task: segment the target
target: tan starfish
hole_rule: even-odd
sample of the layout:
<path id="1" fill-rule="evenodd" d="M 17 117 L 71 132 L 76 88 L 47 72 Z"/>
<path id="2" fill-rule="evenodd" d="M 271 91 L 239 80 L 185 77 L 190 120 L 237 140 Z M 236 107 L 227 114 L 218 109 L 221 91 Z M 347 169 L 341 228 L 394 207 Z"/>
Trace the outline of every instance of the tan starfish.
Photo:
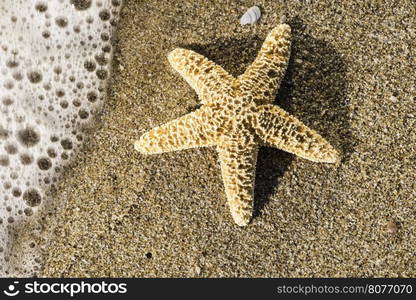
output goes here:
<path id="1" fill-rule="evenodd" d="M 215 146 L 218 152 L 226 194 L 233 219 L 240 226 L 247 226 L 252 216 L 255 172 L 258 149 L 262 145 L 278 148 L 315 162 L 334 163 L 338 161 L 338 152 L 320 135 L 280 108 L 272 104 L 288 63 L 290 52 L 290 27 L 284 23 L 273 29 L 267 37 L 256 59 L 241 76 L 234 78 L 222 68 L 203 56 L 189 50 L 175 49 L 168 56 L 169 62 L 184 78 L 197 93 L 203 105 L 200 109 L 151 130 L 142 136 L 134 145 L 136 150 L 145 154 L 153 154 L 205 146 Z"/>

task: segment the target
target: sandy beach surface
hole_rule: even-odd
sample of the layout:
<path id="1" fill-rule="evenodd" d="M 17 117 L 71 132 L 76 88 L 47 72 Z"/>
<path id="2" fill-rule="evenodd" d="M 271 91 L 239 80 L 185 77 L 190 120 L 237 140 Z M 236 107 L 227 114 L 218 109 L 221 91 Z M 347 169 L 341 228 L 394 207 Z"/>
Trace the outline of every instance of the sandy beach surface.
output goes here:
<path id="1" fill-rule="evenodd" d="M 126 0 L 121 14 L 112 79 L 101 124 L 61 183 L 56 195 L 67 203 L 57 216 L 45 218 L 44 226 L 52 229 L 53 239 L 44 254 L 45 262 L 39 276 L 83 277 L 87 276 L 172 277 L 241 277 L 416 276 L 416 210 L 415 206 L 416 134 L 415 89 L 416 13 L 413 1 L 268 1 L 194 1 Z M 168 65 L 167 54 L 176 47 L 186 47 L 205 55 L 234 75 L 240 75 L 253 60 L 267 33 L 282 20 L 291 26 L 293 35 L 292 54 L 288 71 L 275 102 L 321 134 L 343 154 L 342 163 L 338 166 L 310 162 L 276 149 L 262 148 L 259 154 L 255 192 L 255 216 L 249 226 L 241 228 L 234 224 L 228 209 L 215 148 L 202 148 L 145 157 L 134 151 L 132 142 L 148 130 L 194 110 L 199 103 L 195 91 Z M 259 24 L 241 26 L 238 19 L 252 5 L 259 5 L 263 14 Z"/>

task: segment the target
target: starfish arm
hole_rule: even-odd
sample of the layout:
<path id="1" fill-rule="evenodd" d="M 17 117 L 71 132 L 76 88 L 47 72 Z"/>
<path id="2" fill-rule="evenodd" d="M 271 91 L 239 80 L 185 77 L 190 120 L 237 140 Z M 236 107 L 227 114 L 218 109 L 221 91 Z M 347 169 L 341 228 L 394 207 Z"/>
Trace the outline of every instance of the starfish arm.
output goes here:
<path id="1" fill-rule="evenodd" d="M 243 92 L 250 95 L 257 104 L 269 104 L 273 103 L 277 90 L 284 75 L 288 64 L 290 53 L 290 47 L 291 29 L 289 25 L 285 24 L 281 24 L 273 29 L 269 34 L 264 42 L 260 51 L 254 62 L 248 67 L 244 73 L 238 77 Z"/>
<path id="2" fill-rule="evenodd" d="M 217 133 L 215 123 L 213 122 L 214 116 L 214 111 L 209 107 L 203 107 L 203 108 L 160 126 L 153 129 L 141 136 L 139 140 L 135 141 L 134 148 L 138 151 L 144 154 L 155 154 L 186 149 L 191 148 L 215 145 Z"/>
<path id="3" fill-rule="evenodd" d="M 234 77 L 232 76 L 221 67 L 203 56 L 193 51 L 179 48 L 177 48 L 168 55 L 168 59 L 171 65 L 188 83 L 196 92 L 203 104 L 213 103 L 224 95 L 230 93 L 232 89 L 232 85 L 235 81 Z"/>
<path id="4" fill-rule="evenodd" d="M 322 137 L 318 133 L 304 125 L 301 121 L 290 115 L 285 111 L 274 105 L 264 105 L 259 107 L 253 122 L 253 126 L 257 134 L 266 146 L 276 147 L 280 149 L 297 155 L 303 158 L 316 162 L 336 163 L 339 159 L 339 153 Z"/>
<path id="5" fill-rule="evenodd" d="M 251 220 L 253 208 L 253 201 L 255 174 L 255 168 L 257 159 L 258 147 L 254 142 L 245 143 L 244 141 L 239 141 L 231 139 L 227 139 L 218 145 L 217 149 L 219 154 L 219 158 L 221 166 L 221 170 L 227 198 L 232 217 L 238 226 L 246 226 L 249 222 Z"/>

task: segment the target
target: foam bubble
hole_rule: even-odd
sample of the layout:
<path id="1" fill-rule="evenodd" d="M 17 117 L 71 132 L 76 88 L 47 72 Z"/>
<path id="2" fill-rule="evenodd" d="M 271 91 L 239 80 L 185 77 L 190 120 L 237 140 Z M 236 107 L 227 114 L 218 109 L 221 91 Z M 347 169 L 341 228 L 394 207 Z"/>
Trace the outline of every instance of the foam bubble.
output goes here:
<path id="1" fill-rule="evenodd" d="M 6 144 L 4 148 L 8 154 L 12 155 L 17 153 L 18 151 L 17 147 L 15 146 L 17 145 L 11 144 Z"/>
<path id="2" fill-rule="evenodd" d="M 0 140 L 6 140 L 8 138 L 9 134 L 8 130 L 7 130 L 0 125 Z"/>
<path id="3" fill-rule="evenodd" d="M 62 28 L 65 28 L 68 24 L 68 19 L 66 17 L 60 16 L 61 17 L 57 17 L 55 20 L 56 25 L 57 25 Z"/>
<path id="4" fill-rule="evenodd" d="M 6 66 L 9 68 L 15 68 L 19 66 L 19 62 L 14 59 L 8 59 L 6 62 Z"/>
<path id="5" fill-rule="evenodd" d="M 3 105 L 8 106 L 12 105 L 14 103 L 13 99 L 9 98 L 11 97 L 6 97 L 5 99 L 4 97 L 2 101 Z"/>
<path id="6" fill-rule="evenodd" d="M 70 3 L 78 10 L 85 10 L 91 7 L 92 1 L 93 0 L 70 0 Z"/>
<path id="7" fill-rule="evenodd" d="M 37 164 L 40 170 L 44 170 L 42 171 L 48 170 L 52 167 L 52 163 L 50 159 L 47 157 L 42 157 L 37 160 Z"/>
<path id="8" fill-rule="evenodd" d="M 40 12 L 42 13 L 47 11 L 48 6 L 46 5 L 48 4 L 42 1 L 38 1 L 35 5 L 35 9 Z"/>
<path id="9" fill-rule="evenodd" d="M 84 62 L 84 67 L 87 71 L 92 72 L 96 69 L 96 65 L 94 61 L 88 60 Z"/>
<path id="10" fill-rule="evenodd" d="M 19 142 L 23 145 L 27 147 L 31 147 L 37 144 L 40 140 L 40 135 L 35 128 L 31 127 L 27 127 L 23 129 L 22 129 L 17 132 L 17 137 Z"/>
<path id="11" fill-rule="evenodd" d="M 70 139 L 66 138 L 62 140 L 61 141 L 61 145 L 63 149 L 67 150 L 71 150 L 73 147 L 72 141 Z"/>
<path id="12" fill-rule="evenodd" d="M 27 190 L 23 193 L 23 199 L 28 206 L 33 207 L 39 206 L 41 202 L 41 196 L 37 189 L 32 188 Z"/>
<path id="13" fill-rule="evenodd" d="M 107 9 L 102 9 L 99 13 L 99 15 L 100 19 L 104 21 L 108 21 L 110 19 L 111 15 L 109 10 Z"/>
<path id="14" fill-rule="evenodd" d="M 107 70 L 104 69 L 100 69 L 96 71 L 96 76 L 101 80 L 105 80 L 107 78 L 108 74 Z"/>
<path id="15" fill-rule="evenodd" d="M 28 165 L 32 163 L 33 162 L 33 158 L 30 154 L 26 153 L 24 153 L 20 155 L 20 162 L 24 165 Z"/>
<path id="16" fill-rule="evenodd" d="M 10 162 L 9 157 L 5 155 L 0 155 L 0 166 L 7 167 L 9 166 Z"/>
<path id="17" fill-rule="evenodd" d="M 20 197 L 22 194 L 21 188 L 19 187 L 14 187 L 12 190 L 12 195 L 15 197 Z"/>
<path id="18" fill-rule="evenodd" d="M 27 75 L 28 79 L 30 82 L 36 84 L 34 83 L 39 83 L 42 79 L 42 74 L 38 71 L 29 71 Z"/>

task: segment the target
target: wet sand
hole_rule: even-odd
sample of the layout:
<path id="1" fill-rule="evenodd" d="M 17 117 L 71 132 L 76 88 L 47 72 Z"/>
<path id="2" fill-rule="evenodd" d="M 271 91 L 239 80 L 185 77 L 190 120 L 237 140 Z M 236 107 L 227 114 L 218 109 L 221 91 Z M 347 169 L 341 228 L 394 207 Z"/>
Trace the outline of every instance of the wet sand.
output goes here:
<path id="1" fill-rule="evenodd" d="M 416 137 L 415 88 L 416 11 L 412 1 L 385 1 L 385 5 L 365 1 L 358 5 L 356 1 L 195 1 L 131 1 L 126 1 L 121 16 L 113 76 L 101 123 L 56 194 L 67 203 L 57 216 L 46 218 L 44 226 L 53 229 L 53 240 L 44 255 L 45 261 L 41 276 L 209 277 L 243 277 L 416 276 L 416 214 L 415 201 Z M 133 141 L 150 129 L 194 110 L 198 102 L 195 92 L 168 64 L 167 53 L 179 46 L 196 50 L 218 63 L 233 75 L 240 75 L 254 58 L 266 34 L 283 19 L 292 27 L 293 37 L 292 54 L 289 68 L 275 102 L 316 130 L 341 152 L 344 157 L 340 166 L 313 163 L 275 149 L 262 148 L 259 154 L 255 196 L 255 216 L 249 227 L 241 228 L 234 224 L 228 209 L 215 149 L 204 148 L 144 157 L 133 150 Z M 259 24 L 244 27 L 239 24 L 239 17 L 252 5 L 259 5 L 263 14 Z"/>

